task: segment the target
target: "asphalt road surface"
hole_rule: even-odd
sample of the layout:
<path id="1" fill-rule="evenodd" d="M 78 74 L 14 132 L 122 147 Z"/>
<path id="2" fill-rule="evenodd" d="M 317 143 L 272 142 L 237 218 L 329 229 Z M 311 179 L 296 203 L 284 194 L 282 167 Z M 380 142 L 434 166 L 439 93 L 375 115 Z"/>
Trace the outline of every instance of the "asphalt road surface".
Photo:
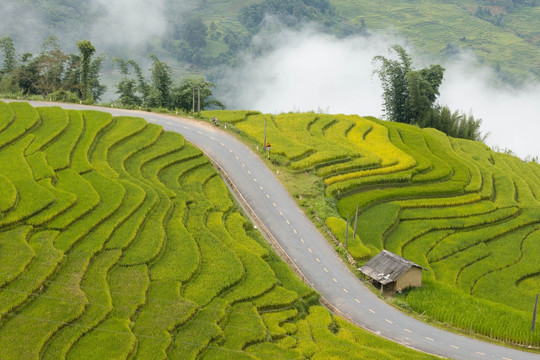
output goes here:
<path id="1" fill-rule="evenodd" d="M 169 130 L 181 133 L 185 139 L 200 148 L 217 164 L 247 205 L 248 209 L 270 234 L 304 277 L 321 295 L 327 304 L 356 324 L 377 334 L 410 347 L 433 354 L 454 359 L 540 360 L 540 355 L 516 350 L 484 342 L 442 330 L 410 317 L 387 304 L 376 296 L 355 276 L 351 273 L 322 235 L 300 209 L 276 177 L 264 164 L 252 150 L 231 135 L 210 124 L 193 120 L 146 112 L 84 106 L 73 104 L 55 104 L 67 109 L 93 109 L 109 112 L 116 116 L 140 116 Z M 32 106 L 51 106 L 56 105 L 51 103 L 31 102 Z"/>

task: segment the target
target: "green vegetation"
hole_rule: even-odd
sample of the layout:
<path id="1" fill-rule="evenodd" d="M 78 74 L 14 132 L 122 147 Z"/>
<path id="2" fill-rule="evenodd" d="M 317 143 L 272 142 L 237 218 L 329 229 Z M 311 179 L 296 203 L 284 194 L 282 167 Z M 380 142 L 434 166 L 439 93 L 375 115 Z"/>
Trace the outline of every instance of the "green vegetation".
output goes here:
<path id="1" fill-rule="evenodd" d="M 394 45 L 389 49 L 397 54 L 399 60 L 393 60 L 380 55 L 374 57 L 373 61 L 381 64 L 375 72 L 379 75 L 383 90 L 383 104 L 388 120 L 397 122 L 417 125 L 423 128 L 434 128 L 443 132 L 449 136 L 473 140 L 482 141 L 485 137 L 480 134 L 481 120 L 475 120 L 472 115 L 467 116 L 456 111 L 452 113 L 448 107 L 443 107 L 435 104 L 444 75 L 445 69 L 438 64 L 433 64 L 426 68 L 419 70 L 414 70 L 411 57 L 404 48 L 398 45 Z"/>
<path id="2" fill-rule="evenodd" d="M 0 121 L 12 122 L 0 132 L 0 188 L 2 193 L 0 212 L 0 358 L 5 359 L 53 359 L 108 358 L 166 359 L 221 358 L 264 359 L 274 356 L 298 359 L 335 357 L 350 358 L 347 354 L 373 359 L 435 359 L 429 356 L 389 342 L 351 325 L 319 306 L 317 294 L 297 277 L 241 213 L 217 172 L 199 150 L 186 143 L 183 137 L 137 118 L 117 117 L 94 111 L 66 111 L 59 108 L 32 108 L 28 104 L 0 102 Z"/>
<path id="3" fill-rule="evenodd" d="M 251 49 L 253 36 L 266 24 L 267 15 L 278 20 L 280 26 L 270 26 L 270 31 L 279 28 L 298 28 L 307 23 L 315 23 L 321 31 L 343 37 L 360 34 L 386 34 L 403 38 L 415 48 L 441 61 L 471 51 L 484 63 L 494 69 L 499 77 L 507 82 L 519 84 L 540 76 L 540 6 L 536 0 L 459 0 L 437 1 L 421 0 L 410 2 L 395 0 L 386 1 L 383 5 L 374 0 L 319 0 L 315 1 L 297 0 L 238 0 L 210 1 L 205 0 L 185 3 L 165 1 L 158 11 L 167 30 L 139 45 L 140 53 L 134 53 L 132 45 L 115 43 L 108 48 L 96 49 L 97 53 L 112 53 L 116 56 L 131 57 L 141 64 L 150 53 L 164 59 L 175 59 L 169 65 L 175 70 L 174 78 L 199 78 L 216 79 L 215 69 L 238 64 L 238 57 Z M 20 49 L 24 36 L 16 32 L 21 26 L 7 27 L 7 36 L 0 38 L 0 55 L 3 61 L 0 71 L 0 93 L 18 96 L 21 90 L 26 94 L 51 94 L 46 97 L 64 101 L 78 101 L 89 97 L 81 94 L 86 88 L 82 81 L 86 72 L 83 68 L 85 53 L 67 54 L 61 51 L 54 41 L 46 41 L 43 51 L 34 55 L 26 53 L 29 49 Z M 39 16 L 41 33 L 62 36 L 67 28 L 80 30 L 70 38 L 85 38 L 83 29 L 93 29 L 95 22 L 103 19 L 103 7 L 94 7 L 82 2 L 59 0 L 49 3 L 29 0 L 16 5 L 12 11 L 15 15 L 30 12 Z M 108 72 L 108 83 L 114 83 L 121 76 L 117 89 L 121 95 L 118 102 L 127 106 L 133 106 L 133 101 L 148 95 L 149 88 L 141 89 L 140 69 L 134 69 L 138 79 L 134 82 L 122 69 L 119 77 Z M 104 59 L 100 55 L 93 59 L 88 74 L 96 79 Z M 91 94 L 95 101 L 104 93 L 98 82 L 90 81 Z M 66 72 L 60 88 L 58 82 L 63 69 L 53 62 L 65 64 Z M 48 73 L 44 79 L 38 79 L 38 73 Z"/>
<path id="4" fill-rule="evenodd" d="M 368 254 L 372 256 L 384 248 L 408 258 L 429 270 L 424 272 L 425 286 L 396 295 L 396 303 L 429 319 L 440 321 L 468 332 L 473 332 L 518 345 L 540 345 L 540 330 L 531 333 L 531 317 L 540 271 L 536 250 L 540 226 L 540 165 L 534 162 L 528 163 L 509 155 L 495 152 L 480 142 L 449 137 L 432 128 L 421 129 L 407 124 L 353 116 L 308 113 L 271 115 L 213 111 L 202 113 L 208 119 L 214 116 L 232 121 L 226 126 L 255 147 L 268 165 L 279 171 L 278 176 L 323 233 L 329 229 L 338 242 L 345 243 L 347 217 L 349 234 L 348 251 L 353 259 L 362 261 Z M 269 158 L 262 148 L 265 117 L 267 121 L 267 139 L 272 145 Z M 356 236 L 352 237 L 357 207 L 358 215 Z"/>
<path id="5" fill-rule="evenodd" d="M 79 41 L 78 46 L 80 54 L 65 54 L 61 49 L 55 36 L 51 36 L 43 41 L 41 52 L 35 56 L 29 52 L 25 52 L 18 61 L 15 55 L 15 47 L 10 37 L 0 38 L 0 46 L 9 42 L 8 61 L 0 72 L 0 93 L 11 96 L 33 96 L 38 95 L 49 100 L 74 102 L 83 101 L 91 103 L 100 98 L 105 91 L 105 87 L 98 81 L 104 58 L 100 56 L 92 59 L 95 49 L 93 45 L 87 40 Z"/>
<path id="6" fill-rule="evenodd" d="M 538 37 L 540 25 L 538 15 L 540 8 L 537 3 L 526 1 L 512 1 L 454 0 L 441 2 L 424 0 L 409 2 L 395 0 L 387 1 L 382 5 L 376 0 L 333 0 L 332 4 L 336 7 L 337 13 L 345 17 L 355 24 L 363 24 L 374 33 L 383 32 L 395 34 L 406 37 L 415 48 L 442 58 L 454 56 L 462 50 L 472 50 L 482 62 L 488 64 L 497 71 L 500 77 L 510 82 L 523 82 L 531 75 L 536 77 L 540 76 L 540 50 L 538 46 Z"/>

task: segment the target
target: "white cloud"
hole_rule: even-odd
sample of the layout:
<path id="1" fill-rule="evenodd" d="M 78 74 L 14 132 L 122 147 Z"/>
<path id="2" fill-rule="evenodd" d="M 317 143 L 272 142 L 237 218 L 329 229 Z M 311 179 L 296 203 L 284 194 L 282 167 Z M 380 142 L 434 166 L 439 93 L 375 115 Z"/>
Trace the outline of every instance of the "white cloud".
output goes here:
<path id="1" fill-rule="evenodd" d="M 384 43 L 380 39 L 356 38 L 338 40 L 332 36 L 322 34 L 311 28 L 307 28 L 300 32 L 287 30 L 269 40 L 271 45 L 257 38 L 256 42 L 272 46 L 274 50 L 256 57 L 246 55 L 242 64 L 229 72 L 220 83 L 220 91 L 225 92 L 230 107 L 239 108 L 251 108 L 266 112 L 307 111 L 320 109 L 334 113 L 381 114 L 380 97 L 380 85 L 377 78 L 372 75 L 371 59 L 377 54 L 386 51 L 389 43 Z"/>
<path id="2" fill-rule="evenodd" d="M 446 70 L 445 79 L 441 87 L 440 102 L 446 104 L 452 109 L 472 110 L 474 117 L 483 119 L 482 130 L 491 133 L 486 141 L 487 145 L 510 149 L 523 158 L 528 155 L 540 156 L 540 143 L 537 138 L 540 133 L 540 83 L 531 83 L 518 89 L 495 81 L 495 74 L 488 68 L 479 66 L 473 58 L 463 58 L 450 64 L 445 64 Z"/>
<path id="3" fill-rule="evenodd" d="M 381 99 L 382 89 L 377 77 L 372 74 L 374 67 L 371 61 L 375 55 L 388 55 L 388 48 L 395 43 L 403 44 L 403 40 L 381 36 L 359 37 L 340 39 L 324 34 L 309 26 L 299 31 L 285 30 L 254 40 L 254 47 L 260 50 L 256 56 L 245 55 L 241 64 L 227 72 L 219 82 L 218 98 L 225 100 L 229 108 L 258 110 L 271 113 L 294 111 L 314 111 L 321 110 L 325 112 L 367 115 L 381 117 L 382 111 Z M 445 78 L 441 87 L 440 103 L 467 113 L 471 110 L 475 118 L 483 118 L 482 132 L 491 132 L 486 143 L 513 150 L 520 156 L 540 155 L 540 141 L 535 140 L 540 131 L 540 84 L 533 84 L 518 90 L 500 84 L 495 86 L 494 75 L 489 69 L 479 66 L 470 55 L 443 65 L 446 69 Z M 422 65 L 437 62 L 419 58 L 413 49 L 408 49 L 418 67 Z"/>
<path id="4" fill-rule="evenodd" d="M 101 44 L 105 46 L 118 45 L 131 47 L 144 45 L 150 38 L 161 35 L 166 30 L 165 4 L 165 0 L 155 0 L 151 1 L 139 0 L 93 0 L 92 7 L 101 15 L 93 25 L 91 32 L 91 38 L 96 39 L 96 43 Z"/>

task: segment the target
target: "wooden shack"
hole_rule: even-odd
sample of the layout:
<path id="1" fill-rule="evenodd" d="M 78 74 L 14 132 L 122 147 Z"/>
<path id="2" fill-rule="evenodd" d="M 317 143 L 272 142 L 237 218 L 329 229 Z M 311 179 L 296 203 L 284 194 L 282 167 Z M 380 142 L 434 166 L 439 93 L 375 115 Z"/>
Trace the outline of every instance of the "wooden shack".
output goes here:
<path id="1" fill-rule="evenodd" d="M 422 270 L 427 270 L 417 264 L 387 250 L 383 250 L 358 270 L 371 279 L 375 287 L 380 287 L 382 293 L 384 290 L 393 292 L 400 291 L 410 287 L 419 287 L 422 283 Z"/>

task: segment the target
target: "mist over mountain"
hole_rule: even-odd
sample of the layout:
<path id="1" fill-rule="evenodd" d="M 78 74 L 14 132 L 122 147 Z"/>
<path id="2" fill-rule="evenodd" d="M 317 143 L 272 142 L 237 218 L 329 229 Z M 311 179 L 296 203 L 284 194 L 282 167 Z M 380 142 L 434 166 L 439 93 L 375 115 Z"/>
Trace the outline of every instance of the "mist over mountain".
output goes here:
<path id="1" fill-rule="evenodd" d="M 0 35 L 13 37 L 16 47 L 21 51 L 38 51 L 43 40 L 52 35 L 56 36 L 62 46 L 69 49 L 74 48 L 76 42 L 85 39 L 90 40 L 102 53 L 123 54 L 146 56 L 153 46 L 149 45 L 152 41 L 159 45 L 159 41 L 166 36 L 166 32 L 173 18 L 181 19 L 188 1 L 157 0 L 149 2 L 141 0 L 98 0 L 80 1 L 54 0 L 45 2 L 33 0 L 20 1 L 14 0 L 3 0 L 0 6 L 0 10 L 3 16 L 3 20 L 0 24 Z"/>
<path id="2" fill-rule="evenodd" d="M 255 109 L 267 112 L 314 111 L 382 116 L 381 86 L 373 71 L 372 58 L 377 55 L 386 54 L 390 45 L 398 43 L 406 47 L 419 64 L 441 63 L 447 70 L 440 91 L 439 103 L 483 119 L 482 132 L 491 134 L 487 139 L 488 145 L 511 149 L 522 157 L 540 154 L 540 148 L 534 137 L 538 130 L 540 106 L 536 100 L 540 94 L 534 55 L 531 59 L 529 77 L 518 86 L 499 81 L 504 73 L 478 56 L 473 47 L 466 47 L 473 35 L 467 35 L 461 43 L 450 47 L 442 37 L 436 47 L 446 52 L 427 53 L 416 45 L 424 41 L 397 33 L 395 25 L 388 23 L 388 31 L 373 30 L 376 21 L 368 17 L 355 17 L 354 11 L 345 12 L 343 1 L 297 1 L 289 8 L 279 2 L 246 0 L 230 2 L 158 0 L 150 2 L 139 0 L 40 1 L 34 0 L 3 0 L 0 4 L 3 20 L 0 24 L 0 36 L 12 36 L 18 54 L 39 51 L 42 41 L 54 34 L 65 51 L 76 51 L 76 42 L 88 38 L 95 46 L 98 53 L 106 55 L 105 68 L 102 77 L 109 88 L 105 100 L 114 100 L 114 76 L 109 66 L 113 57 L 135 58 L 147 70 L 149 63 L 148 54 L 153 53 L 170 64 L 175 81 L 190 74 L 203 75 L 217 84 L 216 96 L 230 108 Z M 490 17 L 487 8 L 473 21 L 483 21 L 495 32 L 513 27 L 510 16 L 504 23 Z M 534 31 L 522 29 L 520 35 L 532 45 L 535 40 L 524 35 Z M 520 6 L 512 10 L 519 16 Z M 503 69 L 508 68 L 505 63 L 498 64 Z M 525 12 L 536 7 L 523 8 Z M 425 32 L 426 38 L 434 34 Z M 531 19 L 530 26 L 537 26 Z M 505 10 L 507 16 L 514 14 Z"/>
<path id="3" fill-rule="evenodd" d="M 263 33 L 253 39 L 252 47 L 261 50 L 242 55 L 239 66 L 225 70 L 218 84 L 218 95 L 229 108 L 254 109 L 270 113 L 305 111 L 367 115 L 383 118 L 381 85 L 378 77 L 373 74 L 374 66 L 372 62 L 374 56 L 387 53 L 390 46 L 397 43 L 407 47 L 416 63 L 427 64 L 437 61 L 413 48 L 402 38 L 378 35 L 350 37 L 339 39 L 332 35 L 321 33 L 317 28 L 308 25 L 300 30 L 285 30 L 271 34 Z M 540 130 L 540 92 L 540 83 L 532 81 L 526 85 L 518 88 L 500 81 L 493 70 L 479 62 L 473 53 L 466 52 L 442 64 L 446 69 L 438 103 L 482 119 L 481 131 L 489 134 L 485 143 L 502 150 L 508 149 L 523 157 L 540 155 L 540 143 L 536 138 Z"/>

